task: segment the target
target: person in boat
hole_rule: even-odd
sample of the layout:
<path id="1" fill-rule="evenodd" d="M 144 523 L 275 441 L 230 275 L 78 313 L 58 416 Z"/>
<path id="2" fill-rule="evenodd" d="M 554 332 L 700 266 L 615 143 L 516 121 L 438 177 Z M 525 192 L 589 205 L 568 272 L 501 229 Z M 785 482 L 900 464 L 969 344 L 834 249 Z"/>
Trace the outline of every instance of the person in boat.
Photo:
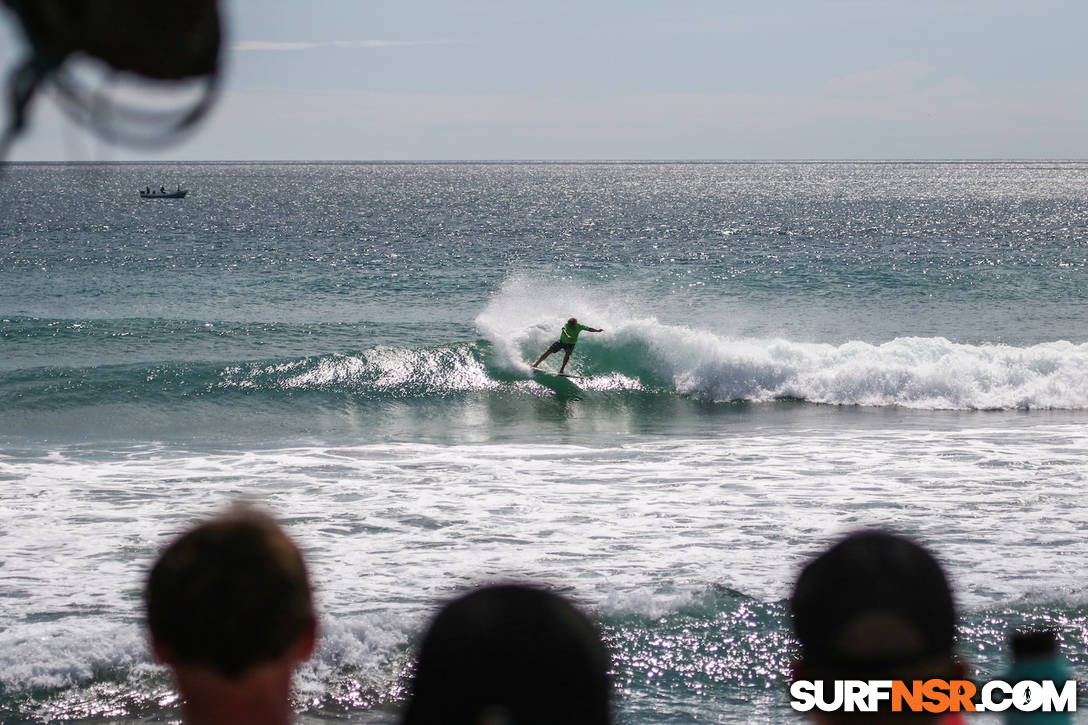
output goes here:
<path id="1" fill-rule="evenodd" d="M 550 355 L 560 350 L 564 350 L 564 358 L 558 373 L 563 374 L 572 353 L 578 337 L 582 331 L 593 332 L 603 332 L 601 328 L 594 328 L 578 323 L 577 319 L 572 316 L 566 323 L 561 330 L 559 339 L 550 346 L 531 367 L 536 368 Z"/>
<path id="2" fill-rule="evenodd" d="M 166 187 L 162 186 L 160 188 L 160 193 L 166 194 L 165 189 L 165 188 Z"/>
<path id="3" fill-rule="evenodd" d="M 150 188 L 151 187 L 147 186 L 144 193 L 146 194 L 150 194 L 151 192 Z"/>

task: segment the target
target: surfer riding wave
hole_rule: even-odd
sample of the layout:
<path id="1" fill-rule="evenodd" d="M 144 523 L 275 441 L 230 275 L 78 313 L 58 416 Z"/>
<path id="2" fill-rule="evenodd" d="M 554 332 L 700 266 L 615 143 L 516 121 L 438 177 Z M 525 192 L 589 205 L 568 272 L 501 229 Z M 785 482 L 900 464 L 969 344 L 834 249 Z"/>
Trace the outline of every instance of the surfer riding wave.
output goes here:
<path id="1" fill-rule="evenodd" d="M 573 351 L 579 335 L 582 331 L 593 332 L 603 332 L 601 328 L 594 328 L 578 323 L 577 319 L 572 316 L 566 323 L 561 330 L 559 339 L 550 346 L 530 367 L 537 368 L 549 355 L 564 349 L 564 358 L 558 373 L 563 376 L 567 364 Z"/>

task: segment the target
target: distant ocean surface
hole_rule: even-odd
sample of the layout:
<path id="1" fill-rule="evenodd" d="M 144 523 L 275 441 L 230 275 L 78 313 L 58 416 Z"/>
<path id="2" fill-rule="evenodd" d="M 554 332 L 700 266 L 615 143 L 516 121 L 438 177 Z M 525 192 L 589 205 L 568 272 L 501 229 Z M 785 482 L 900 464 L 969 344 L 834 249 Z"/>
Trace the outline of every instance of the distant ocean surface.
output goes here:
<path id="1" fill-rule="evenodd" d="M 419 633 L 441 602 L 479 583 L 510 579 L 542 581 L 575 599 L 601 621 L 614 655 L 618 721 L 631 724 L 797 722 L 785 692 L 793 653 L 784 604 L 801 563 L 846 531 L 890 526 L 931 546 L 950 572 L 962 618 L 959 648 L 973 678 L 992 679 L 1007 666 L 1004 637 L 1014 625 L 1054 626 L 1082 684 L 1088 674 L 1088 163 L 875 163 L 13 165 L 0 174 L 0 722 L 165 722 L 179 713 L 168 677 L 151 661 L 142 622 L 141 587 L 152 559 L 172 536 L 235 499 L 253 500 L 279 517 L 308 557 L 321 615 L 322 645 L 297 678 L 300 717 L 395 723 Z M 570 366 L 583 380 L 534 379 L 527 368 L 572 316 L 605 332 L 582 334 Z M 140 200 L 139 188 L 191 188 L 184 200 Z"/>

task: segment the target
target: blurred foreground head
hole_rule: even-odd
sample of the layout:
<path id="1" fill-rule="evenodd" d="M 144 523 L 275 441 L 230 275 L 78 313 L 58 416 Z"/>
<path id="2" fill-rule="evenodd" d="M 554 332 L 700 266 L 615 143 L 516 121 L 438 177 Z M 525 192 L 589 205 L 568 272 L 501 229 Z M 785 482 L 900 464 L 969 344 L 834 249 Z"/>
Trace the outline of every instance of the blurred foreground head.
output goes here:
<path id="1" fill-rule="evenodd" d="M 0 153 L 25 126 L 30 103 L 40 87 L 51 82 L 61 107 L 69 116 L 115 141 L 158 144 L 193 125 L 211 107 L 218 83 L 223 30 L 217 0 L 186 0 L 182 2 L 148 2 L 144 0 L 0 0 L 15 16 L 27 41 L 28 53 L 12 75 L 8 95 L 10 118 L 8 130 L 0 141 Z M 202 93 L 194 102 L 187 101 L 178 108 L 137 107 L 92 88 L 67 71 L 70 59 L 86 59 L 103 64 L 110 71 L 169 85 L 193 80 L 202 83 Z"/>
<path id="2" fill-rule="evenodd" d="M 183 698 L 186 720 L 206 722 L 240 720 L 228 712 L 233 704 L 270 723 L 290 716 L 287 699 L 292 668 L 313 653 L 316 624 L 307 572 L 300 551 L 269 515 L 240 507 L 201 524 L 170 544 L 152 568 L 146 590 L 147 613 L 154 651 L 173 671 Z"/>
<path id="3" fill-rule="evenodd" d="M 433 621 L 423 641 L 411 695 L 403 722 L 408 725 L 603 725 L 610 722 L 610 658 L 594 624 L 561 596 L 534 587 L 519 585 L 498 585 L 481 588 L 446 605 Z"/>
<path id="4" fill-rule="evenodd" d="M 962 668 L 953 658 L 956 618 L 950 587 L 941 566 L 929 552 L 909 539 L 881 531 L 860 531 L 847 536 L 807 564 L 797 580 L 790 603 L 795 635 L 800 644 L 800 659 L 796 668 L 797 679 L 816 680 L 854 679 L 948 679 L 962 677 Z M 875 713 L 866 718 L 860 713 L 841 715 L 848 722 L 879 721 L 887 714 Z M 916 715 L 904 712 L 892 721 L 904 723 Z M 936 719 L 935 715 L 922 714 L 921 719 Z M 816 718 L 830 715 L 813 711 Z"/>

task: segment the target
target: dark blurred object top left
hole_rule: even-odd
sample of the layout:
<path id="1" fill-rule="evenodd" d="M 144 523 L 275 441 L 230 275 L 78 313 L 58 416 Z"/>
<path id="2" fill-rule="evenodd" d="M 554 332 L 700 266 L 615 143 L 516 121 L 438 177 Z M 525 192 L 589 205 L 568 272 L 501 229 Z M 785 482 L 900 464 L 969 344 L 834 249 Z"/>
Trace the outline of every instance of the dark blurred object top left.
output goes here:
<path id="1" fill-rule="evenodd" d="M 145 0 L 1 0 L 20 21 L 29 45 L 29 55 L 13 73 L 10 90 L 11 120 L 9 135 L 17 134 L 24 124 L 27 107 L 36 90 L 47 80 L 53 80 L 79 119 L 109 136 L 110 128 L 103 128 L 96 105 L 110 105 L 91 93 L 83 91 L 66 78 L 62 68 L 71 57 L 84 56 L 100 60 L 116 71 L 127 72 L 156 81 L 181 81 L 207 79 L 206 92 L 199 101 L 160 124 L 160 137 L 175 132 L 192 124 L 210 105 L 220 68 L 222 29 L 218 0 L 149 1 Z M 145 123 L 156 123 L 154 115 L 146 113 Z"/>
<path id="2" fill-rule="evenodd" d="M 217 2 L 213 0 L 185 0 L 181 2 L 151 2 L 131 0 L 3 0 L 19 17 L 34 52 L 58 64 L 73 53 L 82 53 L 101 59 L 117 70 L 128 71 L 156 80 L 178 80 L 215 74 L 218 70 L 221 30 Z"/>

